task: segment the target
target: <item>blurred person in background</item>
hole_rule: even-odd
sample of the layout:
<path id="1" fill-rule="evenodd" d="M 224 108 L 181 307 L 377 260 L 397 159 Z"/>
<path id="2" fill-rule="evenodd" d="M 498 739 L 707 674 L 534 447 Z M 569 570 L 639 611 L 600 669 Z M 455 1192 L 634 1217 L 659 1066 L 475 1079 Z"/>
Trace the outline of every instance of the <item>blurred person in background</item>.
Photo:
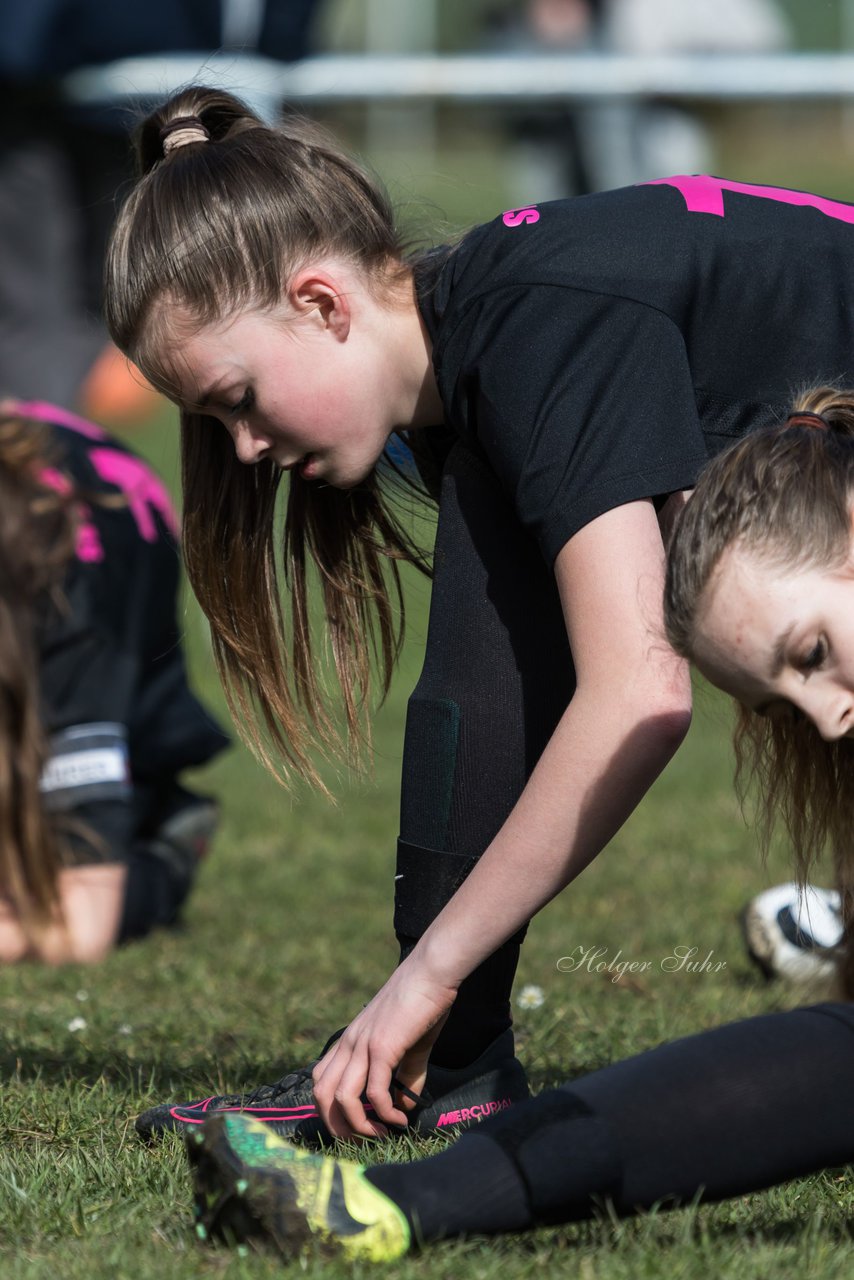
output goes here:
<path id="1" fill-rule="evenodd" d="M 127 5 L 126 0 L 0 0 L 0 85 L 6 105 L 0 130 L 0 387 L 25 398 L 41 397 L 100 421 L 133 422 L 147 415 L 155 408 L 155 394 L 109 342 L 100 314 L 103 255 L 115 215 L 116 192 L 131 178 L 128 137 L 133 113 L 112 101 L 85 107 L 66 100 L 62 78 L 77 68 L 108 63 L 124 57 L 198 51 L 201 65 L 207 52 L 228 50 L 252 52 L 289 62 L 305 55 L 317 0 L 148 0 L 142 6 Z"/>
<path id="2" fill-rule="evenodd" d="M 116 945 L 177 921 L 217 822 L 217 803 L 184 787 L 178 779 L 184 769 L 205 763 L 227 746 L 227 737 L 188 688 L 177 611 L 179 572 L 176 517 L 162 482 L 139 459 L 100 428 L 46 403 L 0 401 L 0 964 L 32 959 L 53 964 L 99 961 Z"/>
<path id="3" fill-rule="evenodd" d="M 705 172 L 714 167 L 712 142 L 701 116 L 671 101 L 623 101 L 560 104 L 524 111 L 516 120 L 508 167 L 511 172 L 510 197 L 522 202 L 535 193 L 540 200 L 620 187 L 668 174 Z M 777 52 L 789 44 L 789 30 L 774 0 L 572 0 L 529 0 L 495 12 L 490 21 L 492 43 L 526 53 L 606 52 L 618 55 L 715 54 Z"/>

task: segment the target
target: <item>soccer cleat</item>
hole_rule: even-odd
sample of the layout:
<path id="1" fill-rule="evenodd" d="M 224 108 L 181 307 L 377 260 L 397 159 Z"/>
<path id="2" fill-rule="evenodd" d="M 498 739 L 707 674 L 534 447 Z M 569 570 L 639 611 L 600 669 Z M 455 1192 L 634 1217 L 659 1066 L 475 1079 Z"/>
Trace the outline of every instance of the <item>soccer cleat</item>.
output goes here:
<path id="1" fill-rule="evenodd" d="M 764 891 L 749 903 L 742 914 L 742 929 L 749 956 L 765 976 L 803 983 L 830 978 L 834 973 L 837 951 L 842 938 L 841 905 L 840 896 L 835 891 L 788 883 Z"/>
<path id="2" fill-rule="evenodd" d="M 425 1087 L 409 1117 L 406 1132 L 424 1134 L 464 1129 L 530 1096 L 525 1071 L 513 1052 L 513 1030 L 507 1029 L 472 1065 L 457 1070 L 429 1065 Z M 278 1136 L 309 1145 L 329 1145 L 334 1139 L 321 1120 L 312 1094 L 312 1063 L 269 1085 L 262 1085 L 249 1094 L 216 1096 L 184 1104 L 160 1104 L 141 1114 L 135 1123 L 138 1134 L 148 1142 L 168 1130 L 183 1130 L 201 1126 L 212 1112 L 241 1112 L 269 1125 Z M 342 1032 L 337 1032 L 321 1051 L 321 1058 Z"/>
<path id="3" fill-rule="evenodd" d="M 161 818 L 151 835 L 139 841 L 140 852 L 150 859 L 156 859 L 165 866 L 173 886 L 172 913 L 169 919 L 161 918 L 160 923 L 172 925 L 179 923 L 181 911 L 193 887 L 200 863 L 206 856 L 219 822 L 219 805 L 208 798 L 194 795 L 176 787 L 176 801 L 171 811 Z"/>
<path id="4" fill-rule="evenodd" d="M 179 857 L 182 864 L 186 863 L 194 867 L 206 857 L 219 823 L 219 804 L 208 797 L 187 793 L 168 815 L 162 818 L 154 834 L 156 840 L 172 848 L 174 857 Z"/>
<path id="5" fill-rule="evenodd" d="M 194 1187 L 194 1211 L 197 1237 L 239 1244 L 252 1240 L 272 1242 L 286 1258 L 300 1254 L 311 1241 L 354 1260 L 385 1262 L 399 1258 L 410 1248 L 411 1232 L 407 1220 L 396 1204 L 364 1178 L 365 1167 L 358 1163 L 311 1154 L 280 1139 L 267 1124 L 235 1112 L 219 1112 L 187 1134 L 186 1141 Z"/>

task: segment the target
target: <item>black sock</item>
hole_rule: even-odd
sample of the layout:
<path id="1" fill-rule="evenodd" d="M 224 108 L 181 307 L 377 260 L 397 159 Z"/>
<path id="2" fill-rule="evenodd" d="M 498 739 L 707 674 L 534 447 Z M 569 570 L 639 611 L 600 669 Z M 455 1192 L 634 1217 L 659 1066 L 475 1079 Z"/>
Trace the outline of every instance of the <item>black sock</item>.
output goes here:
<path id="1" fill-rule="evenodd" d="M 620 1139 L 624 1175 L 614 1204 L 624 1214 L 664 1201 L 687 1203 L 699 1195 L 708 1202 L 751 1192 L 821 1169 L 854 1160 L 854 1111 L 850 1099 L 851 1064 L 854 1060 L 854 1004 L 830 1003 L 747 1019 L 661 1046 L 634 1058 L 607 1067 L 566 1086 L 606 1120 Z"/>
<path id="2" fill-rule="evenodd" d="M 431 1053 L 431 1063 L 448 1068 L 464 1067 L 475 1061 L 498 1037 L 512 1025 L 511 1006 L 511 991 L 520 952 L 520 943 L 512 939 L 483 962 L 462 984 L 452 1009 Z M 401 961 L 412 950 L 415 940 L 398 937 L 401 944 Z"/>
<path id="3" fill-rule="evenodd" d="M 665 1207 L 742 1195 L 826 1168 L 840 1167 L 854 1162 L 854 1110 L 850 1103 L 850 1065 L 854 1057 L 854 1005 L 832 1003 L 750 1019 L 667 1044 L 606 1068 L 491 1117 L 445 1153 L 408 1165 L 384 1165 L 369 1170 L 369 1180 L 399 1205 L 424 1241 L 459 1235 L 519 1230 L 535 1222 L 569 1222 L 590 1216 L 605 1196 L 622 1216 L 656 1205 Z"/>
<path id="4" fill-rule="evenodd" d="M 409 1164 L 390 1163 L 374 1166 L 367 1170 L 366 1178 L 397 1204 L 408 1220 L 415 1240 L 424 1243 L 467 1233 L 488 1234 L 526 1229 L 532 1222 L 524 1184 L 514 1162 L 493 1143 L 476 1133 L 464 1135 L 454 1146 L 436 1156 Z"/>

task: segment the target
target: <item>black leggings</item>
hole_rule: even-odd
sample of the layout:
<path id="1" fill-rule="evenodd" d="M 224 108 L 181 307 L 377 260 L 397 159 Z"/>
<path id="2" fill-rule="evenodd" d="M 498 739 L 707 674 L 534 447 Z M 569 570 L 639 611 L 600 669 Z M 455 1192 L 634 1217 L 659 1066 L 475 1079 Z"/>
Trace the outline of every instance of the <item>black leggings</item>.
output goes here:
<path id="1" fill-rule="evenodd" d="M 424 932 L 500 829 L 520 794 L 574 690 L 574 672 L 554 576 L 532 536 L 523 529 L 493 472 L 467 446 L 453 447 L 443 475 L 435 556 L 435 570 L 424 668 L 409 702 L 404 750 L 394 924 L 404 955 Z M 509 998 L 524 929 L 465 981 L 433 1054 L 435 1061 L 457 1066 L 473 1059 L 510 1023 Z"/>
<path id="2" fill-rule="evenodd" d="M 442 1155 L 406 1166 L 379 1166 L 367 1176 L 401 1206 L 426 1240 L 461 1234 L 518 1230 L 539 1223 L 567 1222 L 589 1217 L 604 1199 L 624 1216 L 660 1203 L 666 1207 L 741 1195 L 826 1168 L 854 1163 L 854 1106 L 850 1090 L 854 1064 L 854 1005 L 828 1003 L 754 1018 L 660 1046 L 552 1090 L 485 1121 Z"/>

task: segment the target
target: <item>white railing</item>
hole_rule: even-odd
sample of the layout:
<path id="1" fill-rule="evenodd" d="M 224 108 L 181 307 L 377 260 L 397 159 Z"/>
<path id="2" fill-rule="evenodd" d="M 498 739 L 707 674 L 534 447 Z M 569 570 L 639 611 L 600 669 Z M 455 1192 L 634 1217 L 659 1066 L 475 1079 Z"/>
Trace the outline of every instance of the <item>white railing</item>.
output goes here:
<path id="1" fill-rule="evenodd" d="M 65 82 L 69 98 L 86 104 L 159 98 L 190 82 L 226 87 L 241 94 L 270 115 L 286 100 L 316 103 L 425 101 L 505 103 L 514 100 L 580 100 L 642 98 L 663 95 L 680 99 L 713 101 L 788 100 L 815 101 L 854 98 L 854 54 L 791 53 L 775 55 L 703 55 L 631 56 L 583 54 L 571 55 L 330 55 L 308 58 L 296 64 L 284 64 L 252 55 L 228 54 L 130 58 L 104 66 L 78 69 Z"/>

